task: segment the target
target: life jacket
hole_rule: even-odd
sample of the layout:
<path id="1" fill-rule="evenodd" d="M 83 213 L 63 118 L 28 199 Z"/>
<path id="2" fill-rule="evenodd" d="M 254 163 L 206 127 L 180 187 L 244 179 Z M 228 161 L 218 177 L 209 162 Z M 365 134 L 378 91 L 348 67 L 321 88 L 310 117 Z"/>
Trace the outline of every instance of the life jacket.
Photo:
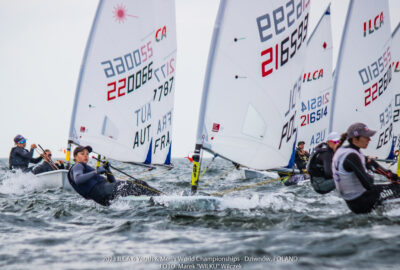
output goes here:
<path id="1" fill-rule="evenodd" d="M 83 165 L 84 168 L 83 171 L 84 174 L 94 171 L 94 169 L 86 164 L 85 163 L 75 163 L 70 169 L 68 173 L 68 178 L 69 182 L 76 192 L 86 199 L 91 199 L 89 195 L 93 187 L 97 184 L 101 182 L 105 182 L 104 178 L 97 174 L 89 180 L 83 184 L 79 185 L 75 182 L 73 178 L 72 171 L 73 167 L 79 164 Z"/>
<path id="2" fill-rule="evenodd" d="M 322 162 L 319 158 L 320 154 L 324 153 L 329 151 L 329 146 L 324 142 L 315 147 L 314 151 L 312 153 L 308 164 L 307 165 L 307 171 L 310 175 L 312 177 L 324 177 L 325 174 L 324 169 Z"/>
<path id="3" fill-rule="evenodd" d="M 354 172 L 348 172 L 343 168 L 343 164 L 345 159 L 349 154 L 354 153 L 359 156 L 360 159 L 365 171 L 367 171 L 365 160 L 365 156 L 358 151 L 352 148 L 340 147 L 335 153 L 332 166 L 333 176 L 336 188 L 343 199 L 347 201 L 355 199 L 362 195 L 366 190 L 363 186 L 358 178 Z"/>
<path id="4" fill-rule="evenodd" d="M 23 169 L 28 167 L 30 159 L 26 159 L 22 157 L 16 153 L 17 148 L 19 148 L 20 147 L 16 146 L 11 149 L 9 159 L 9 168 L 12 169 Z M 26 149 L 23 149 L 23 151 L 27 151 L 28 152 Z"/>

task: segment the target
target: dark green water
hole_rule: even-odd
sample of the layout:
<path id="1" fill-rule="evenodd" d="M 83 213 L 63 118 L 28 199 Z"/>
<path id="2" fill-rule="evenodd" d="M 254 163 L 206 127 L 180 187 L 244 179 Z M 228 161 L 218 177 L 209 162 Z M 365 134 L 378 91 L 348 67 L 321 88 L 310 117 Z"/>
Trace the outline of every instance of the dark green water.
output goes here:
<path id="1" fill-rule="evenodd" d="M 60 189 L 40 190 L 33 175 L 12 174 L 0 169 L 0 269 L 7 269 L 309 269 L 400 269 L 400 206 L 383 212 L 357 216 L 350 212 L 343 201 L 333 192 L 325 196 L 315 193 L 308 184 L 288 188 L 277 182 L 251 189 L 227 194 L 218 200 L 192 199 L 180 196 L 181 191 L 190 189 L 191 164 L 186 160 L 176 158 L 174 169 L 157 176 L 148 182 L 170 195 L 152 200 L 131 201 L 119 199 L 110 207 L 99 206 L 72 193 L 64 192 Z M 217 160 L 201 181 L 202 192 L 213 192 L 266 180 L 264 179 L 244 180 L 241 172 L 234 170 L 226 176 L 212 182 L 207 186 L 203 185 L 232 167 L 229 163 Z M 137 175 L 138 169 L 114 163 L 128 172 Z M 0 160 L 0 167 L 6 166 L 6 160 Z"/>

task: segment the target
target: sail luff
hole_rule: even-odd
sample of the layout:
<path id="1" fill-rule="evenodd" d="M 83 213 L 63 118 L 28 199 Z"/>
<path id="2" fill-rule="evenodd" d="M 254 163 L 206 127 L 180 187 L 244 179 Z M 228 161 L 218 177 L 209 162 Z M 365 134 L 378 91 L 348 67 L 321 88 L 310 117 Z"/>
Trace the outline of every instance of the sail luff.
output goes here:
<path id="1" fill-rule="evenodd" d="M 89 36 L 85 49 L 83 58 L 81 66 L 75 94 L 74 99 L 73 107 L 71 117 L 69 133 L 69 141 L 76 143 L 79 143 L 76 141 L 74 141 L 74 129 L 76 118 L 77 109 L 81 90 L 82 82 L 84 76 L 85 70 L 85 65 L 87 61 L 89 52 L 92 42 L 94 34 L 96 30 L 97 24 L 101 10 L 103 6 L 104 0 L 100 0 L 97 8 Z"/>
<path id="2" fill-rule="evenodd" d="M 210 83 L 214 60 L 216 49 L 219 38 L 220 29 L 222 20 L 223 20 L 226 3 L 226 0 L 221 0 L 218 11 L 214 27 L 212 38 L 207 64 L 205 77 L 204 82 L 201 103 L 198 124 L 196 140 L 196 144 L 202 144 L 203 140 L 203 134 L 205 118 L 206 109 Z"/>
<path id="3" fill-rule="evenodd" d="M 308 45 L 312 39 L 313 37 L 320 25 L 326 15 L 330 15 L 330 8 L 331 4 L 330 2 L 328 6 L 320 18 L 313 31 L 308 39 L 307 44 Z"/>
<path id="4" fill-rule="evenodd" d="M 342 61 L 343 51 L 344 51 L 345 39 L 348 29 L 348 24 L 350 20 L 350 17 L 353 6 L 353 0 L 350 0 L 349 6 L 347 10 L 347 13 L 344 26 L 343 29 L 339 51 L 337 62 L 334 73 L 333 84 L 332 94 L 331 107 L 331 111 L 329 127 L 329 132 L 333 132 L 333 117 L 334 115 L 336 102 L 337 86 L 339 78 L 338 77 L 339 72 Z"/>
<path id="5" fill-rule="evenodd" d="M 398 30 L 399 32 L 400 27 L 400 23 L 398 23 L 395 29 L 392 33 L 392 39 L 396 34 Z"/>

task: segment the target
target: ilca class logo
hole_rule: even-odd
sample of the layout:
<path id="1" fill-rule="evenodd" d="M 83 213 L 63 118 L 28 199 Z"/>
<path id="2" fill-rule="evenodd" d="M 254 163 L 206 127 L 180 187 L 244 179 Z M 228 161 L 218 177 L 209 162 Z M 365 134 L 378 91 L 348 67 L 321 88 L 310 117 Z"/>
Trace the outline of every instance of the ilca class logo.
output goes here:
<path id="1" fill-rule="evenodd" d="M 121 23 L 125 23 L 125 22 L 127 19 L 127 17 L 136 18 L 138 18 L 139 17 L 134 15 L 128 14 L 127 8 L 122 4 L 118 4 L 120 5 L 115 6 L 113 12 L 112 10 L 113 16 L 116 22 Z"/>

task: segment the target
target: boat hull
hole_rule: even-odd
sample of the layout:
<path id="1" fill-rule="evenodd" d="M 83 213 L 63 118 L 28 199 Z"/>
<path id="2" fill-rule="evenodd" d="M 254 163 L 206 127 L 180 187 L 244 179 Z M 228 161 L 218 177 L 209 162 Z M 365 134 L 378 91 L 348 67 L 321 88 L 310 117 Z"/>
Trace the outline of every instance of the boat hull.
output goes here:
<path id="1" fill-rule="evenodd" d="M 42 173 L 35 175 L 35 176 L 40 184 L 41 187 L 46 188 L 62 188 L 65 190 L 71 190 L 73 189 L 68 180 L 67 173 L 68 175 L 68 170 L 53 170 L 55 171 L 51 171 Z"/>

